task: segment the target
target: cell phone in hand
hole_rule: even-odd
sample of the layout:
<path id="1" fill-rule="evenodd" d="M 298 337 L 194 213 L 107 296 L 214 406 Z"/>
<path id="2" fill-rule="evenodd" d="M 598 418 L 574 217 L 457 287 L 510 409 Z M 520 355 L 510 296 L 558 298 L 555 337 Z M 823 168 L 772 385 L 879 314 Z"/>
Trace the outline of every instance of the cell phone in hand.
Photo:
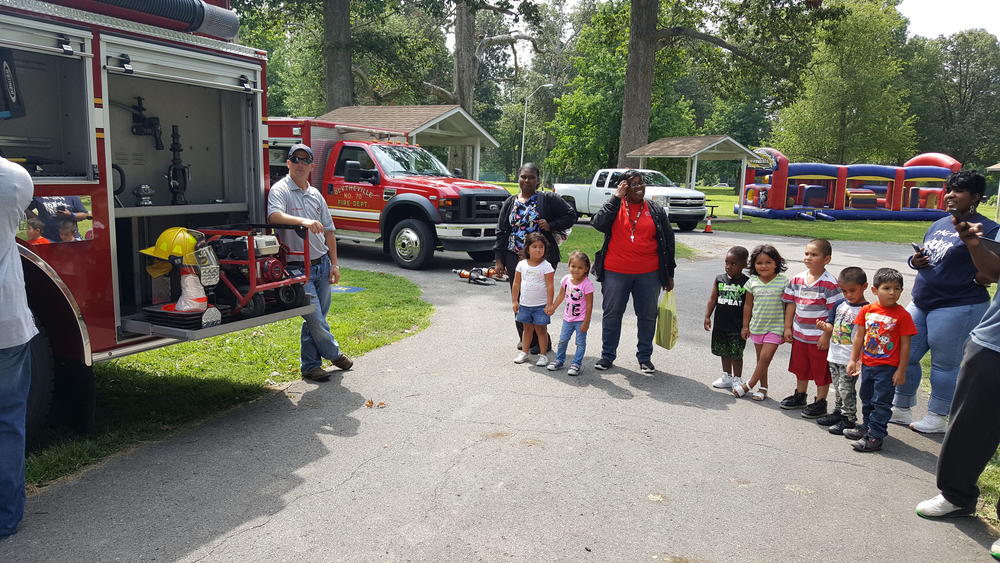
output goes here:
<path id="1" fill-rule="evenodd" d="M 920 245 L 916 243 L 911 243 L 911 245 L 916 253 L 922 255 L 926 256 L 926 252 L 923 246 Z"/>
<path id="2" fill-rule="evenodd" d="M 966 215 L 953 208 L 949 208 L 947 211 L 958 221 L 960 222 L 964 220 Z"/>

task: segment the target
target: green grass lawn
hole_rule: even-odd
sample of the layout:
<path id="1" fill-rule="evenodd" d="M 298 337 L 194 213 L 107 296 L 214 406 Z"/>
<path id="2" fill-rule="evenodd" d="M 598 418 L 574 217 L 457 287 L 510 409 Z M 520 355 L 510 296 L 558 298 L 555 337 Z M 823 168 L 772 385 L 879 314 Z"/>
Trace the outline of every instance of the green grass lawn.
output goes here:
<path id="1" fill-rule="evenodd" d="M 714 222 L 712 227 L 716 230 L 815 238 L 826 238 L 830 240 L 855 240 L 897 242 L 920 242 L 931 223 L 927 221 L 853 221 L 841 220 L 832 222 L 822 221 L 803 221 L 768 219 L 744 216 L 750 221 L 744 223 Z M 709 204 L 720 206 L 715 211 L 716 216 L 723 218 L 737 218 L 733 208 L 739 197 L 733 194 L 732 188 L 699 187 L 705 194 Z M 995 217 L 997 207 L 981 205 L 978 210 L 987 217 Z"/>
<path id="2" fill-rule="evenodd" d="M 97 430 L 85 437 L 53 429 L 45 438 L 43 446 L 27 457 L 27 476 L 28 487 L 36 487 L 97 462 L 109 455 L 145 441 L 161 438 L 178 428 L 273 392 L 277 385 L 299 379 L 299 338 L 301 319 L 297 317 L 268 325 L 198 341 L 179 344 L 95 365 L 97 384 Z M 433 307 L 420 298 L 421 291 L 415 284 L 399 276 L 344 268 L 342 285 L 366 288 L 361 292 L 350 294 L 334 294 L 328 320 L 345 354 L 359 355 L 427 328 Z"/>

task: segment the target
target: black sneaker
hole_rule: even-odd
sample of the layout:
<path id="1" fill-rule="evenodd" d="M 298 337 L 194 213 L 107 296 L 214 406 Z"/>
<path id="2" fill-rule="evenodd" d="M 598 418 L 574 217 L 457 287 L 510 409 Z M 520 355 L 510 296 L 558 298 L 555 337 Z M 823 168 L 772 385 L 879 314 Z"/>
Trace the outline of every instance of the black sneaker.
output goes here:
<path id="1" fill-rule="evenodd" d="M 883 441 L 882 439 L 867 436 L 850 443 L 855 451 L 864 452 L 874 452 L 882 449 Z"/>
<path id="2" fill-rule="evenodd" d="M 822 416 L 817 419 L 817 423 L 822 426 L 830 426 L 838 423 L 842 421 L 843 417 L 839 412 L 835 410 L 834 412 L 828 415 Z"/>
<path id="3" fill-rule="evenodd" d="M 611 360 L 606 359 L 602 358 L 596 361 L 594 365 L 595 369 L 600 370 L 607 370 L 612 367 L 613 364 Z"/>
<path id="4" fill-rule="evenodd" d="M 639 362 L 640 372 L 647 374 L 651 374 L 655 373 L 655 366 L 651 362 L 647 360 L 648 361 L 643 361 Z"/>
<path id="5" fill-rule="evenodd" d="M 840 421 L 830 426 L 827 430 L 832 434 L 839 435 L 843 435 L 846 430 L 852 429 L 856 426 L 854 422 L 843 418 Z"/>
<path id="6" fill-rule="evenodd" d="M 858 440 L 863 438 L 867 436 L 867 428 L 862 425 L 849 429 L 844 429 L 842 434 L 846 439 L 853 440 Z"/>
<path id="7" fill-rule="evenodd" d="M 803 408 L 806 406 L 807 394 L 804 392 L 795 392 L 794 394 L 784 399 L 780 402 L 780 407 L 787 410 Z"/>
<path id="8" fill-rule="evenodd" d="M 827 414 L 827 399 L 819 399 L 804 408 L 801 414 L 802 418 L 813 419 L 818 418 Z"/>

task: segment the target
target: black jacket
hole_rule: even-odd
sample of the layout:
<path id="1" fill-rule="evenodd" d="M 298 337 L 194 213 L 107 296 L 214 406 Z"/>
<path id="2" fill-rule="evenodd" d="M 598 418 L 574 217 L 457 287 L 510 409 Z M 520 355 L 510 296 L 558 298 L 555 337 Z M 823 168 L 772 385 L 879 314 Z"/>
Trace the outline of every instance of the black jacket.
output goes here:
<path id="1" fill-rule="evenodd" d="M 560 254 L 552 231 L 564 231 L 570 228 L 576 223 L 577 217 L 576 211 L 564 200 L 554 192 L 536 191 L 538 196 L 537 211 L 540 218 L 545 219 L 549 224 L 551 231 L 540 231 L 548 242 L 546 260 L 554 265 L 559 262 Z M 496 231 L 496 242 L 494 248 L 496 259 L 502 260 L 503 253 L 508 251 L 509 238 L 511 233 L 510 214 L 517 195 L 512 195 L 502 205 L 498 219 Z"/>
<path id="2" fill-rule="evenodd" d="M 676 265 L 675 260 L 675 237 L 667 215 L 661 206 L 648 199 L 644 199 L 653 217 L 655 225 L 659 259 L 659 275 L 661 286 L 666 287 L 673 278 Z M 612 196 L 599 212 L 592 217 L 591 224 L 595 229 L 605 234 L 605 238 L 602 248 L 599 252 L 600 258 L 595 258 L 595 264 L 603 264 L 603 257 L 606 255 L 611 237 L 612 227 L 621 205 L 621 200 L 617 197 Z M 603 267 L 596 272 L 597 280 L 603 282 L 604 278 L 604 271 Z"/>

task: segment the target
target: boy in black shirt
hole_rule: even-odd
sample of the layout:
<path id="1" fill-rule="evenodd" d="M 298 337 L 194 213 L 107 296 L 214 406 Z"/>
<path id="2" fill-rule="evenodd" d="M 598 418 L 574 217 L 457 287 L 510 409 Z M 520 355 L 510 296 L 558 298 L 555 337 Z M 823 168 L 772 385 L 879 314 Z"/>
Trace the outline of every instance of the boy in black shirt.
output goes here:
<path id="1" fill-rule="evenodd" d="M 745 247 L 735 246 L 728 250 L 725 259 L 725 272 L 716 277 L 714 281 L 704 320 L 704 330 L 712 330 L 711 343 L 712 354 L 721 357 L 723 372 L 722 376 L 712 383 L 714 388 L 729 389 L 738 383 L 742 384 L 743 353 L 746 341 L 739 335 L 743 320 L 743 313 L 746 290 L 744 284 L 750 279 L 742 271 L 746 269 L 749 253 Z"/>

